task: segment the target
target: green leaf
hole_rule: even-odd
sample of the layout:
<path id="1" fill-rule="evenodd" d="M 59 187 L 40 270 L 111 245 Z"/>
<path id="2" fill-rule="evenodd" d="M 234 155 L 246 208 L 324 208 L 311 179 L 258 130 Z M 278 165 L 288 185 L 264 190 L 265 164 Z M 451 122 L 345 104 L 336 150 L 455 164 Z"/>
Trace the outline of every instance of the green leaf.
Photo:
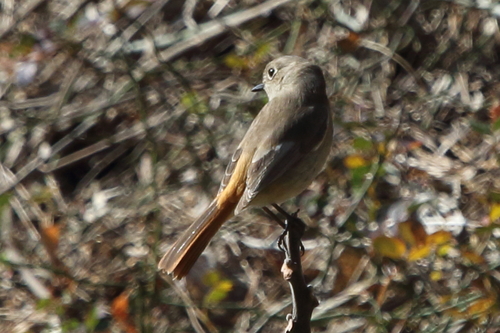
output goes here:
<path id="1" fill-rule="evenodd" d="M 73 319 L 69 319 L 63 322 L 61 326 L 62 332 L 74 332 L 79 327 L 80 323 L 76 318 L 71 318 Z"/>
<path id="2" fill-rule="evenodd" d="M 491 134 L 491 132 L 490 125 L 487 123 L 474 120 L 470 120 L 470 124 L 472 129 L 479 133 L 484 134 Z"/>
<path id="3" fill-rule="evenodd" d="M 500 129 L 500 118 L 498 119 L 493 123 L 492 127 L 493 131 L 496 131 Z"/>
<path id="4" fill-rule="evenodd" d="M 52 300 L 49 298 L 45 299 L 41 299 L 37 302 L 36 307 L 37 310 L 41 310 L 46 308 L 51 304 Z"/>
<path id="5" fill-rule="evenodd" d="M 13 49 L 12 52 L 12 56 L 17 57 L 25 55 L 30 53 L 32 50 L 36 42 L 36 40 L 32 35 L 26 34 L 22 34 L 19 40 L 19 41 Z"/>
<path id="6" fill-rule="evenodd" d="M 0 212 L 1 212 L 3 207 L 9 204 L 10 200 L 10 199 L 12 196 L 13 195 L 9 192 L 6 192 L 6 193 L 0 195 Z"/>
<path id="7" fill-rule="evenodd" d="M 365 180 L 365 175 L 370 171 L 371 167 L 371 165 L 365 165 L 367 166 L 363 166 L 355 168 L 351 170 L 352 179 L 351 179 L 353 191 L 354 192 L 360 188 L 361 188 Z"/>
<path id="8" fill-rule="evenodd" d="M 364 150 L 362 151 L 370 150 L 373 148 L 373 144 L 372 142 L 361 137 L 357 137 L 354 139 L 353 146 L 354 148 L 358 150 Z"/>
<path id="9" fill-rule="evenodd" d="M 99 319 L 97 316 L 97 311 L 95 307 L 91 309 L 91 310 L 88 314 L 85 320 L 85 327 L 90 331 L 94 330 L 98 323 L 99 323 Z"/>
<path id="10" fill-rule="evenodd" d="M 271 49 L 271 45 L 268 41 L 258 45 L 258 46 L 254 54 L 254 58 L 259 61 L 264 58 L 270 53 Z"/>
<path id="11" fill-rule="evenodd" d="M 190 112 L 201 114 L 208 112 L 208 107 L 204 102 L 200 100 L 199 96 L 194 92 L 187 92 L 182 95 L 181 100 L 181 104 L 185 106 Z"/>
<path id="12" fill-rule="evenodd" d="M 490 192 L 489 194 L 488 192 L 488 197 L 489 201 L 497 203 L 500 203 L 500 193 L 496 192 Z"/>

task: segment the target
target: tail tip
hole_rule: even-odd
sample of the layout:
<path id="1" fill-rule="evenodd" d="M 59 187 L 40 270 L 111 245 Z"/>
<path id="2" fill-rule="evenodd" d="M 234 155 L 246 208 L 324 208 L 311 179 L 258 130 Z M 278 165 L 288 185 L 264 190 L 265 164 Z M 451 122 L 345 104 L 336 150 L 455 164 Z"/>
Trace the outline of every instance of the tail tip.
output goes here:
<path id="1" fill-rule="evenodd" d="M 157 268 L 159 272 L 166 275 L 170 275 L 174 280 L 179 280 L 183 278 L 186 274 L 186 273 L 181 270 L 177 269 L 168 269 L 165 263 L 163 258 L 158 264 Z"/>

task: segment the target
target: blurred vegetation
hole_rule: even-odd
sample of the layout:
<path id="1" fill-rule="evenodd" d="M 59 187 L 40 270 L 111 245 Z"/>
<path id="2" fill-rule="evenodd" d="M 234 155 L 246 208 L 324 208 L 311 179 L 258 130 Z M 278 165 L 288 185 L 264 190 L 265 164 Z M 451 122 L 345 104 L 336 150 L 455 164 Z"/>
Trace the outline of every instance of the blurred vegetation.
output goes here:
<path id="1" fill-rule="evenodd" d="M 323 67 L 335 120 L 335 141 L 329 164 L 307 191 L 284 205 L 291 211 L 299 207 L 308 227 L 303 258 L 305 272 L 321 304 L 313 314 L 314 332 L 495 332 L 499 328 L 500 256 L 500 171 L 498 158 L 500 125 L 499 3 L 480 1 L 244 0 L 122 0 L 118 1 L 2 0 L 0 9 L 0 332 L 283 332 L 290 309 L 289 288 L 279 272 L 283 256 L 275 244 L 280 228 L 258 209 L 244 212 L 223 227 L 185 281 L 175 284 L 159 275 L 156 266 L 160 256 L 214 196 L 230 155 L 252 120 L 266 101 L 264 94 L 254 94 L 249 89 L 260 81 L 265 63 L 281 54 L 296 54 L 307 58 Z"/>

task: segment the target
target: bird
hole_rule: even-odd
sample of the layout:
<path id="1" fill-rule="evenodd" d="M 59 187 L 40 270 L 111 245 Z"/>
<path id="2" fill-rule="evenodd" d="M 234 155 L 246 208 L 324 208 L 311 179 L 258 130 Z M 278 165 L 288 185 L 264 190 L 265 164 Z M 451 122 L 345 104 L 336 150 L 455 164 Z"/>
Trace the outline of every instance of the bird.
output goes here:
<path id="1" fill-rule="evenodd" d="M 325 166 L 333 141 L 333 126 L 324 76 L 320 67 L 301 57 L 288 55 L 279 57 L 268 63 L 264 69 L 262 82 L 253 88 L 253 92 L 265 90 L 268 97 L 268 101 L 254 119 L 242 140 L 232 155 L 220 185 L 217 195 L 201 215 L 187 228 L 167 251 L 158 264 L 158 269 L 171 275 L 175 279 L 180 279 L 187 275 L 192 267 L 224 222 L 250 207 L 264 207 L 274 204 L 279 204 L 299 194 L 308 187 Z"/>

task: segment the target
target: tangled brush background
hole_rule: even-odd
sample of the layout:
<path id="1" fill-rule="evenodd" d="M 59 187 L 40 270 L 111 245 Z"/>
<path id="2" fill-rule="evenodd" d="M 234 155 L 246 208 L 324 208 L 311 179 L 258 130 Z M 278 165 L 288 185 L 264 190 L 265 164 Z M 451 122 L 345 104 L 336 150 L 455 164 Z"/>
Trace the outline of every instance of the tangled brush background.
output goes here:
<path id="1" fill-rule="evenodd" d="M 171 285 L 155 269 L 160 256 L 215 194 L 229 156 L 257 112 L 265 103 L 264 95 L 249 92 L 260 80 L 263 67 L 272 58 L 286 53 L 303 56 L 322 66 L 328 79 L 331 105 L 335 112 L 335 142 L 327 168 L 303 194 L 285 205 L 291 211 L 299 207 L 308 227 L 303 258 L 305 273 L 321 304 L 312 315 L 315 332 L 495 332 L 500 324 L 498 310 L 500 247 L 500 171 L 498 158 L 500 127 L 500 35 L 498 24 L 500 5 L 484 1 L 380 1 L 200 0 L 116 1 L 2 0 L 0 16 L 0 318 L 3 332 L 282 332 L 290 304 L 289 288 L 279 273 L 283 254 L 275 247 L 280 228 L 259 210 L 245 212 L 223 228 L 182 285 Z"/>

